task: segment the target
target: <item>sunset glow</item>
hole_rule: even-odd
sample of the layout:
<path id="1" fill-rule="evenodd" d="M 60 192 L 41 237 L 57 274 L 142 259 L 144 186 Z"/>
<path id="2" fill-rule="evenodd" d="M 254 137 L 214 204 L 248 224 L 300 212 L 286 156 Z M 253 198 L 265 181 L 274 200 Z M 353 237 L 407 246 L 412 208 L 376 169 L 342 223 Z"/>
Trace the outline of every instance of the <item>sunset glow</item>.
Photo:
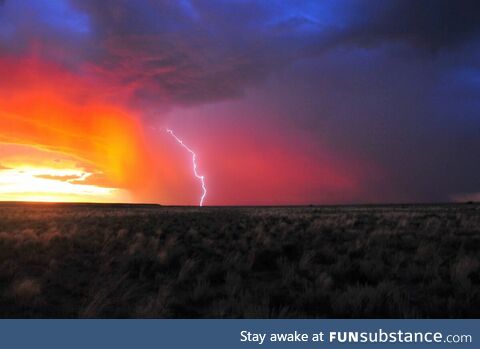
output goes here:
<path id="1" fill-rule="evenodd" d="M 178 2 L 89 0 L 20 1 L 0 0 L 0 200 L 123 202 L 198 205 L 206 190 L 199 183 L 200 175 L 192 175 L 192 160 L 164 129 L 171 128 L 199 155 L 200 174 L 208 174 L 207 205 L 266 205 L 401 202 L 463 201 L 479 197 L 478 175 L 479 123 L 479 77 L 476 29 L 479 22 L 475 17 L 465 19 L 465 28 L 454 28 L 447 36 L 443 30 L 455 13 L 478 13 L 463 2 L 451 2 L 455 10 L 438 4 L 438 21 L 430 18 L 431 10 L 421 3 L 417 12 L 408 9 L 409 2 L 341 2 L 251 1 Z"/>
<path id="2" fill-rule="evenodd" d="M 93 174 L 77 170 L 18 167 L 14 169 L 6 169 L 0 170 L 0 200 L 9 201 L 30 201 L 53 202 L 57 201 L 68 202 L 113 202 L 128 198 L 126 196 L 121 197 L 118 189 L 101 187 L 95 185 L 81 184 Z"/>
<path id="3" fill-rule="evenodd" d="M 133 200 L 129 192 L 143 181 L 137 174 L 142 172 L 146 162 L 143 149 L 142 126 L 129 112 L 107 101 L 90 94 L 91 84 L 86 80 L 74 76 L 55 65 L 46 65 L 36 58 L 29 58 L 23 61 L 3 60 L 2 73 L 16 72 L 10 78 L 8 87 L 1 91 L 4 98 L 0 99 L 0 127 L 3 131 L 0 135 L 0 200 L 39 201 L 117 202 Z M 59 164 L 59 158 L 64 159 L 63 163 Z"/>

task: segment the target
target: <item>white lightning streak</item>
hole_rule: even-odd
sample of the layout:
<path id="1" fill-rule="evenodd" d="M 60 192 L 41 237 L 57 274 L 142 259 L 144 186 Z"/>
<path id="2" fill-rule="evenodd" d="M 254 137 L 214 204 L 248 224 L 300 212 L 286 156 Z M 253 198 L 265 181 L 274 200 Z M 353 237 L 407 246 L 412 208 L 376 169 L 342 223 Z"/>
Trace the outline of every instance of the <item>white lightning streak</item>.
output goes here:
<path id="1" fill-rule="evenodd" d="M 199 206 L 203 206 L 203 203 L 207 193 L 207 189 L 205 183 L 205 178 L 204 176 L 199 174 L 197 170 L 197 168 L 196 153 L 183 143 L 183 141 L 177 137 L 171 129 L 167 129 L 166 131 L 173 137 L 174 137 L 176 141 L 192 155 L 193 172 L 194 172 L 195 177 L 201 181 L 202 191 L 202 195 L 200 199 Z"/>

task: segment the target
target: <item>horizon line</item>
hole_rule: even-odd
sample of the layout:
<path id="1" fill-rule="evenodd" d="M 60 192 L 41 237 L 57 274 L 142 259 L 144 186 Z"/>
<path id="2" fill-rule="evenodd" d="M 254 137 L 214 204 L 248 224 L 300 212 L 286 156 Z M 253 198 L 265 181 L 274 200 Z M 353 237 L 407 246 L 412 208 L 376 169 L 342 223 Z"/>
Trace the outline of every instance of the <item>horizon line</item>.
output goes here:
<path id="1" fill-rule="evenodd" d="M 198 208 L 210 208 L 233 207 L 344 207 L 367 206 L 396 206 L 413 205 L 418 206 L 441 205 L 476 205 L 480 204 L 480 201 L 470 201 L 418 202 L 389 202 L 367 203 L 337 203 L 307 204 L 309 203 L 301 204 L 236 204 L 214 205 L 206 205 L 202 206 L 196 205 L 148 203 L 118 202 L 78 202 L 44 201 L 4 201 L 0 200 L 0 205 L 10 204 L 25 205 L 87 205 L 110 206 L 144 206 L 173 207 Z"/>

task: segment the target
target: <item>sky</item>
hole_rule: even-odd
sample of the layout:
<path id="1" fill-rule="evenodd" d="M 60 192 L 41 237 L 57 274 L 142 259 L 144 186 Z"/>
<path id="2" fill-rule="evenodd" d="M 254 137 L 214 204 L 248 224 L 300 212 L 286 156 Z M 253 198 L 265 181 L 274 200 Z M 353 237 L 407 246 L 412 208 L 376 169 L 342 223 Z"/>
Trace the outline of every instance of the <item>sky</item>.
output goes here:
<path id="1" fill-rule="evenodd" d="M 207 189 L 204 205 L 285 205 L 479 201 L 480 193 L 480 2 L 473 0 L 331 0 L 317 1 L 185 0 L 173 1 L 131 0 L 0 0 L 0 200 L 158 203 L 168 205 L 198 205 L 203 192 L 201 183 L 193 171 L 192 154 L 165 130 L 171 129 L 196 156 L 197 174 L 203 176 Z"/>

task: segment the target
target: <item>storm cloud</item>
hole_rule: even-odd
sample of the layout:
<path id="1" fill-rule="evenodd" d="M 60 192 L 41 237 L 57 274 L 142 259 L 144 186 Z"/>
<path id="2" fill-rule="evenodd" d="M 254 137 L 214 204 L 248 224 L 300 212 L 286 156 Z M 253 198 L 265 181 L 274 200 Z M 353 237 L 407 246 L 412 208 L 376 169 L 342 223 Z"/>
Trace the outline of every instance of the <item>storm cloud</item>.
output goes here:
<path id="1" fill-rule="evenodd" d="M 400 42 L 434 53 L 444 49 L 453 49 L 476 38 L 480 28 L 480 4 L 476 1 L 425 0 L 421 1 L 348 1 L 338 2 L 326 1 L 315 6 L 308 2 L 284 2 L 277 3 L 253 1 L 188 1 L 170 2 L 90 1 L 75 1 L 75 6 L 88 15 L 92 32 L 92 47 L 88 48 L 89 59 L 96 62 L 96 72 L 129 89 L 134 96 L 166 103 L 193 104 L 240 96 L 245 88 L 259 83 L 274 72 L 288 65 L 306 58 L 313 49 L 319 56 L 333 47 L 352 45 L 374 47 L 385 43 Z"/>
<path id="2" fill-rule="evenodd" d="M 480 191 L 478 154 L 480 147 L 480 2 L 472 0 L 421 0 L 259 1 L 247 0 L 225 1 L 197 1 L 60 0 L 44 2 L 0 1 L 0 49 L 3 56 L 34 56 L 61 66 L 72 74 L 96 83 L 95 93 L 137 111 L 148 123 L 170 118 L 186 129 L 198 127 L 198 123 L 209 123 L 213 134 L 221 133 L 222 121 L 235 114 L 230 125 L 262 123 L 270 133 L 287 135 L 285 144 L 296 143 L 296 137 L 307 137 L 312 154 L 324 147 L 349 164 L 357 160 L 365 163 L 365 172 L 358 169 L 360 190 L 351 195 L 332 196 L 334 201 L 443 201 Z M 260 137 L 257 127 L 249 126 L 249 142 Z M 321 156 L 312 155 L 310 161 L 316 162 Z"/>
<path id="3" fill-rule="evenodd" d="M 480 2 L 473 0 L 450 1 L 446 0 L 406 0 L 386 1 L 375 0 L 355 2 L 352 6 L 351 24 L 340 36 L 342 41 L 356 43 L 360 45 L 370 46 L 396 40 L 405 42 L 413 46 L 434 52 L 443 49 L 453 48 L 471 40 L 480 32 Z"/>
<path id="4" fill-rule="evenodd" d="M 156 102 L 160 105 L 192 104 L 216 101 L 241 96 L 246 88 L 260 83 L 272 74 L 313 54 L 322 55 L 330 49 L 351 45 L 370 47 L 398 41 L 433 52 L 458 46 L 475 38 L 480 28 L 480 4 L 470 0 L 457 1 L 439 0 L 374 1 L 272 2 L 250 1 L 178 1 L 172 2 L 71 0 L 70 5 L 65 1 L 54 1 L 44 6 L 38 4 L 32 8 L 23 3 L 9 2 L 2 15 L 12 22 L 3 25 L 2 51 L 16 50 L 23 46 L 31 48 L 32 37 L 38 41 L 37 49 L 50 58 L 77 69 L 79 61 L 85 63 L 84 72 L 103 79 L 115 94 L 120 93 L 133 100 Z"/>

